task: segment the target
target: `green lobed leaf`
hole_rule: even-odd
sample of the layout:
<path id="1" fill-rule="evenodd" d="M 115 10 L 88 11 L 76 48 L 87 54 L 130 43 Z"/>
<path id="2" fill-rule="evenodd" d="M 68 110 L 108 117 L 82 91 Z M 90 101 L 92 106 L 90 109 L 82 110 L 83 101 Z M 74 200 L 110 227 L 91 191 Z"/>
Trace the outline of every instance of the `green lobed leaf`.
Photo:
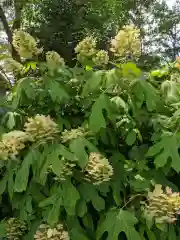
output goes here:
<path id="1" fill-rule="evenodd" d="M 108 233 L 108 235 L 107 240 L 118 240 L 118 237 L 121 232 L 123 232 L 126 234 L 127 240 L 141 240 L 141 238 L 139 234 L 134 227 L 138 222 L 137 218 L 131 213 L 127 211 L 117 209 L 113 209 L 108 212 L 107 213 L 104 220 L 99 226 L 97 232 L 97 239 L 99 239 L 102 237 L 103 233 L 107 231 Z"/>
<path id="2" fill-rule="evenodd" d="M 48 224 L 52 226 L 58 223 L 59 222 L 60 208 L 62 204 L 62 196 L 60 195 L 59 194 L 53 203 L 53 206 L 48 215 L 48 216 L 47 220 Z"/>
<path id="3" fill-rule="evenodd" d="M 62 193 L 63 205 L 66 211 L 69 216 L 74 215 L 75 215 L 76 209 L 76 205 L 78 201 L 80 198 L 80 196 L 78 192 L 71 182 L 69 181 L 64 181 L 62 184 Z"/>
<path id="4" fill-rule="evenodd" d="M 56 102 L 60 103 L 64 100 L 66 100 L 70 98 L 69 94 L 67 92 L 62 85 L 55 80 L 51 79 L 46 79 L 46 83 L 45 81 L 47 91 L 48 91 L 53 101 Z"/>
<path id="5" fill-rule="evenodd" d="M 29 169 L 31 165 L 33 162 L 33 156 L 31 152 L 32 151 L 29 151 L 22 163 L 21 167 L 17 173 L 16 176 L 14 186 L 14 191 L 17 192 L 22 192 L 26 190 L 28 182 L 29 176 Z"/>
<path id="6" fill-rule="evenodd" d="M 88 183 L 82 183 L 78 188 L 81 195 L 84 199 L 87 202 L 91 202 L 94 207 L 97 211 L 100 211 L 104 209 L 105 207 L 105 203 L 104 199 L 100 197 L 96 188 L 92 185 Z"/>
<path id="7" fill-rule="evenodd" d="M 170 157 L 171 161 L 171 165 L 174 170 L 178 172 L 180 171 L 180 157 L 178 151 L 179 147 L 178 143 L 177 134 L 164 134 L 163 136 L 162 134 L 160 141 L 156 143 L 151 147 L 147 153 L 147 156 L 150 157 L 154 157 L 154 161 L 157 167 L 163 167 L 167 162 Z"/>
<path id="8" fill-rule="evenodd" d="M 86 96 L 90 93 L 95 92 L 93 91 L 97 91 L 97 88 L 98 90 L 102 82 L 103 76 L 103 72 L 101 71 L 95 71 L 97 72 L 92 72 L 92 73 L 91 77 L 87 79 L 82 91 L 82 96 Z"/>
<path id="9" fill-rule="evenodd" d="M 100 96 L 95 102 L 92 107 L 91 116 L 90 114 L 89 122 L 89 126 L 92 131 L 97 132 L 102 128 L 105 128 L 106 126 L 106 122 L 105 118 L 103 114 L 103 111 L 106 110 L 109 119 L 113 120 L 111 109 L 111 104 L 112 104 L 108 96 L 104 94 L 101 94 Z"/>
<path id="10" fill-rule="evenodd" d="M 33 84 L 33 78 L 27 77 L 24 78 L 20 79 L 15 87 L 14 95 L 12 104 L 13 108 L 17 108 L 22 98 L 22 94 L 25 93 L 26 97 L 32 100 L 35 99 L 35 92 Z"/>
<path id="11" fill-rule="evenodd" d="M 137 68 L 136 64 L 132 63 L 133 62 L 129 62 L 122 65 L 122 72 L 123 76 L 128 78 L 131 77 L 140 77 L 142 74 L 140 69 L 138 68 Z"/>
<path id="12" fill-rule="evenodd" d="M 135 104 L 137 98 L 138 107 L 142 107 L 140 106 L 142 105 L 144 100 L 146 101 L 146 105 L 149 112 L 150 110 L 150 112 L 156 109 L 156 107 L 160 99 L 160 98 L 156 89 L 150 83 L 145 80 L 137 80 L 139 81 L 134 81 L 132 84 L 132 91 L 134 92 L 135 96 Z"/>

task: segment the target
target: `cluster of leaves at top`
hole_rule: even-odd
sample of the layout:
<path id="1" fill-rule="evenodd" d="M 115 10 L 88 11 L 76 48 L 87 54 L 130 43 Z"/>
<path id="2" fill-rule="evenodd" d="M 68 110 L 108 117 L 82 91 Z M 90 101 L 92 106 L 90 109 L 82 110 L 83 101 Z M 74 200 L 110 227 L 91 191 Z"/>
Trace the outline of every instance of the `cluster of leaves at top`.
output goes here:
<path id="1" fill-rule="evenodd" d="M 112 41 L 110 50 L 112 53 L 110 58 L 107 51 L 96 49 L 96 40 L 91 37 L 84 39 L 75 49 L 78 61 L 77 65 L 73 69 L 66 66 L 63 59 L 54 51 L 46 53 L 46 62 L 27 60 L 42 54 L 43 50 L 38 48 L 37 42 L 29 35 L 21 31 L 15 32 L 13 43 L 22 58 L 22 62 L 18 63 L 8 58 L 4 66 L 8 70 L 15 71 L 18 78 L 7 98 L 6 104 L 7 112 L 1 115 L 0 168 L 0 191 L 1 199 L 0 214 L 1 218 L 0 235 L 8 239 L 65 240 L 69 239 L 74 240 L 116 240 L 120 239 L 135 240 L 154 240 L 160 238 L 166 240 L 174 240 L 180 238 L 180 230 L 178 222 L 178 216 L 180 208 L 179 183 L 180 159 L 179 153 L 180 135 L 179 131 L 180 117 L 179 107 L 180 97 L 179 63 L 171 64 L 167 67 L 147 73 L 140 70 L 133 61 L 127 63 L 126 56 L 137 59 L 140 54 L 139 31 L 131 26 L 125 26 Z M 25 59 L 27 64 L 22 64 Z"/>

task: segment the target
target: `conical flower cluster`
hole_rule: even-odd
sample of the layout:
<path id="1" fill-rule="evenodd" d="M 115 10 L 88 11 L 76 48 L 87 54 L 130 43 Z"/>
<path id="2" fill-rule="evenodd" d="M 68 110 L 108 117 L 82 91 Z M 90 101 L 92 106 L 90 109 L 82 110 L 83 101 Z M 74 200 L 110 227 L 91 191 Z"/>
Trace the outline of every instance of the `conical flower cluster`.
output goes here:
<path id="1" fill-rule="evenodd" d="M 111 51 L 114 52 L 115 56 L 123 57 L 130 56 L 135 56 L 135 57 L 140 55 L 141 49 L 140 35 L 140 31 L 133 26 L 129 25 L 128 26 L 124 26 L 122 30 L 120 30 L 113 40 L 111 42 Z"/>
<path id="2" fill-rule="evenodd" d="M 94 57 L 92 58 L 94 59 L 92 59 L 95 64 L 100 66 L 107 65 L 109 60 L 108 52 L 104 50 L 99 50 L 101 51 L 98 51 Z"/>
<path id="3" fill-rule="evenodd" d="M 161 185 L 156 185 L 154 190 L 153 192 L 149 192 L 148 197 L 148 204 L 145 205 L 145 215 L 151 216 L 157 223 L 173 223 L 175 220 L 176 222 L 176 215 L 179 214 L 180 206 L 180 193 L 172 193 L 172 191 L 171 189 L 167 187 L 165 192 L 163 192 L 162 187 Z"/>
<path id="4" fill-rule="evenodd" d="M 58 69 L 60 67 L 64 65 L 65 65 L 64 59 L 56 52 L 54 51 L 48 51 L 46 54 L 46 61 L 49 69 L 52 70 Z"/>
<path id="5" fill-rule="evenodd" d="M 35 236 L 34 234 L 34 239 L 37 240 L 69 240 L 70 238 L 68 232 L 64 230 L 64 226 L 62 224 L 58 224 L 55 228 L 51 228 L 50 226 L 45 224 L 41 224 L 39 227 L 38 231 L 37 229 Z"/>
<path id="6" fill-rule="evenodd" d="M 7 220 L 6 225 L 6 236 L 8 240 L 18 240 L 22 239 L 22 236 L 25 235 L 25 234 L 27 230 L 27 224 L 26 226 L 25 222 L 21 221 L 17 218 L 11 218 Z"/>
<path id="7" fill-rule="evenodd" d="M 29 142 L 29 136 L 26 132 L 14 130 L 8 133 L 6 133 L 2 135 L 2 139 L 0 142 L 0 158 L 4 160 L 10 159 L 14 159 L 18 154 L 21 150 L 25 148 L 25 144 L 28 140 Z"/>
<path id="8" fill-rule="evenodd" d="M 88 163 L 84 170 L 85 175 L 85 179 L 90 182 L 94 184 L 94 185 L 98 185 L 102 183 L 110 180 L 113 174 L 113 169 L 108 160 L 109 159 L 104 158 L 101 154 L 93 152 L 91 154 L 90 152 Z"/>
<path id="9" fill-rule="evenodd" d="M 78 55 L 78 57 L 92 57 L 96 52 L 96 39 L 95 39 L 91 36 L 89 37 L 87 37 L 80 42 L 78 44 L 75 49 L 75 51 Z"/>
<path id="10" fill-rule="evenodd" d="M 20 63 L 11 58 L 8 59 L 7 58 L 3 65 L 6 71 L 9 72 L 17 73 L 21 73 L 23 69 L 23 65 Z"/>
<path id="11" fill-rule="evenodd" d="M 80 127 L 76 128 L 78 129 L 71 129 L 69 132 L 68 130 L 64 130 L 64 132 L 62 132 L 62 136 L 61 138 L 63 143 L 70 141 L 79 137 L 87 136 L 86 135 L 87 133 L 84 128 Z"/>
<path id="12" fill-rule="evenodd" d="M 13 36 L 13 45 L 14 47 L 21 57 L 28 58 L 32 58 L 32 57 L 37 55 L 41 53 L 42 51 L 42 49 L 40 49 L 37 47 L 37 43 L 35 39 L 29 34 L 28 33 L 21 30 L 15 30 Z"/>
<path id="13" fill-rule="evenodd" d="M 71 161 L 64 159 L 64 156 L 61 160 L 61 165 L 62 163 L 60 171 L 59 176 L 57 176 L 53 179 L 58 180 L 62 181 L 65 180 L 69 177 L 73 175 L 73 171 L 75 166 L 77 165 Z M 51 167 L 50 165 L 50 169 L 51 171 Z"/>
<path id="14" fill-rule="evenodd" d="M 58 131 L 57 125 L 49 116 L 39 115 L 39 114 L 32 118 L 28 118 L 28 120 L 25 124 L 25 132 L 30 136 L 31 140 L 31 141 L 46 140 L 50 140 L 54 139 L 55 136 Z"/>

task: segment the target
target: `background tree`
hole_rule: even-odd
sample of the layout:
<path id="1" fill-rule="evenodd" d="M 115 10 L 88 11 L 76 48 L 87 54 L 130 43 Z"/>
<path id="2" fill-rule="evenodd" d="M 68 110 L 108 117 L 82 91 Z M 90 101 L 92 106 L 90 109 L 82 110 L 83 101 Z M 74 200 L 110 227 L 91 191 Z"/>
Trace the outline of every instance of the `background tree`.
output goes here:
<path id="1" fill-rule="evenodd" d="M 150 50 L 153 51 L 157 54 L 166 59 L 169 59 L 173 60 L 179 55 L 180 45 L 180 1 L 176 0 L 172 8 L 169 8 L 165 0 L 160 3 L 158 2 L 157 1 L 151 13 L 152 14 L 151 19 L 149 23 L 149 42 L 151 42 L 153 49 Z"/>

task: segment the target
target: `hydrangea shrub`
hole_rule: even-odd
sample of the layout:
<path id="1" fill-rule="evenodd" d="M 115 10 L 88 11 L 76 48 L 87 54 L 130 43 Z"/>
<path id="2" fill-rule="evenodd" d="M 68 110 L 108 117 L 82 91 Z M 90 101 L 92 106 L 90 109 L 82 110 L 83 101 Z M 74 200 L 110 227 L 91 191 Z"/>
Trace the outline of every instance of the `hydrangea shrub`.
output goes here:
<path id="1" fill-rule="evenodd" d="M 1 115 L 0 164 L 0 194 L 1 198 L 0 213 L 1 220 L 0 227 L 0 236 L 10 240 L 49 240 L 112 240 L 125 239 L 129 240 L 180 239 L 179 221 L 180 201 L 179 187 L 180 157 L 179 153 L 180 143 L 179 125 L 180 121 L 180 93 L 179 68 L 176 62 L 162 68 L 146 73 L 137 67 L 136 62 L 141 51 L 140 47 L 139 30 L 131 26 L 125 26 L 112 41 L 110 50 L 114 56 L 109 56 L 108 52 L 97 49 L 97 39 L 89 36 L 79 43 L 75 50 L 77 54 L 77 63 L 75 67 L 69 68 L 59 54 L 53 51 L 45 53 L 46 61 L 42 62 L 37 57 L 43 52 L 35 40 L 27 33 L 20 31 L 15 31 L 13 43 L 23 62 L 14 64 L 10 61 L 11 68 L 5 63 L 4 68 L 22 72 L 9 93 L 5 104 L 7 111 Z M 125 60 L 131 54 L 131 63 Z"/>

